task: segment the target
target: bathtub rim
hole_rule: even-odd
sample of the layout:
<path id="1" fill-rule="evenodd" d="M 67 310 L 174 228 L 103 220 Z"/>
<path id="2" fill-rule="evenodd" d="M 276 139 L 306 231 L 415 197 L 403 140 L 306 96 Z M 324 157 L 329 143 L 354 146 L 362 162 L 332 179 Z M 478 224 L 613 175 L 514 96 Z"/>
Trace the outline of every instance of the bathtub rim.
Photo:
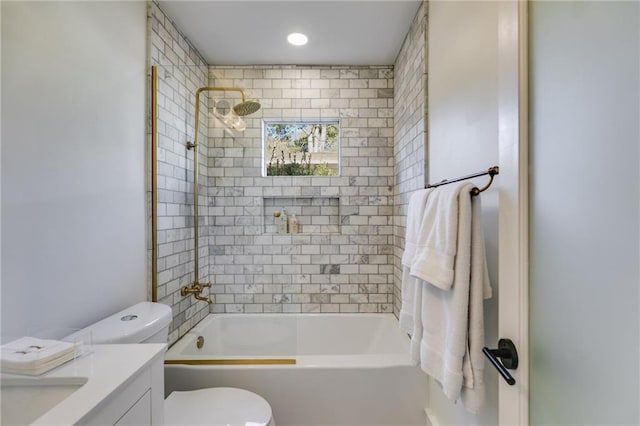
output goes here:
<path id="1" fill-rule="evenodd" d="M 183 353 L 183 349 L 192 344 L 204 329 L 212 322 L 223 317 L 230 318 L 239 317 L 256 319 L 277 317 L 292 318 L 296 317 L 313 318 L 372 318 L 381 319 L 387 322 L 392 321 L 396 326 L 399 319 L 392 313 L 226 313 L 210 313 L 171 346 L 165 354 L 165 366 L 211 367 L 216 368 L 234 367 L 297 368 L 303 367 L 316 368 L 378 368 L 417 365 L 411 358 L 409 352 L 409 337 L 397 327 L 397 332 L 404 339 L 403 352 L 384 354 L 293 355 L 287 354 L 262 356 L 258 355 L 215 355 L 207 358 L 202 355 L 189 355 Z"/>

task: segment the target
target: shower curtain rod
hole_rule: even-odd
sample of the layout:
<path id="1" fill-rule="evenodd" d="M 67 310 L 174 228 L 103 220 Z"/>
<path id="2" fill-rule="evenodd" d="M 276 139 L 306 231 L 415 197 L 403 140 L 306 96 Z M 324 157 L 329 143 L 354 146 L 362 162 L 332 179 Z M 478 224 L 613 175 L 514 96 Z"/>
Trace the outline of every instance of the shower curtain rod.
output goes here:
<path id="1" fill-rule="evenodd" d="M 485 171 L 472 174 L 452 179 L 445 179 L 437 183 L 431 184 L 426 183 L 425 188 L 432 188 L 473 178 L 486 175 L 490 175 L 490 180 L 486 185 L 481 188 L 474 187 L 471 191 L 471 195 L 475 196 L 489 188 L 493 182 L 494 176 L 499 174 L 499 166 L 493 166 Z"/>

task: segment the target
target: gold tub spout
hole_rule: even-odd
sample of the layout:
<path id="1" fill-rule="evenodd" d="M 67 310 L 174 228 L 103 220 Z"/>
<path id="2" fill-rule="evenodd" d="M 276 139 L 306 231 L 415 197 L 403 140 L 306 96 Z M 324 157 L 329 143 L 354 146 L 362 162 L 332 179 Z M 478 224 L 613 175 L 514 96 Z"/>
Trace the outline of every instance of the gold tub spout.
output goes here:
<path id="1" fill-rule="evenodd" d="M 202 283 L 194 282 L 189 286 L 185 286 L 181 288 L 180 294 L 184 297 L 192 293 L 196 299 L 207 302 L 209 304 L 213 303 L 212 298 L 203 296 L 201 294 L 204 288 L 210 288 L 212 284 L 208 283 Z"/>

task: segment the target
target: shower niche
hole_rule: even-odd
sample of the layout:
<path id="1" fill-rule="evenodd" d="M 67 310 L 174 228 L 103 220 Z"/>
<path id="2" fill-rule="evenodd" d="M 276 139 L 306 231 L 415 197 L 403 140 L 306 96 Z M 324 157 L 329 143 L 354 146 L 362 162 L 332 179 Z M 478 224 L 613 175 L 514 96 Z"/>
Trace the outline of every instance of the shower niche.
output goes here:
<path id="1" fill-rule="evenodd" d="M 282 232 L 278 232 L 278 221 L 282 218 L 276 216 L 285 212 L 289 220 L 290 220 L 294 214 L 300 224 L 297 232 L 293 232 L 287 231 L 286 235 L 305 234 L 340 234 L 340 201 L 339 197 L 263 197 L 263 213 L 264 233 L 269 234 L 285 234 Z"/>

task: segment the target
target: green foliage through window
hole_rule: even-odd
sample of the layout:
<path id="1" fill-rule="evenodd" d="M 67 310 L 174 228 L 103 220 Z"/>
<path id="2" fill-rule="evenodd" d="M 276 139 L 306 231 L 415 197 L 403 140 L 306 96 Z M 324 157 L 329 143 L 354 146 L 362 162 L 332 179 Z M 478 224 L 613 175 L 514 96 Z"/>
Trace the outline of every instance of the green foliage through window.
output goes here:
<path id="1" fill-rule="evenodd" d="M 264 132 L 264 140 L 266 176 L 337 176 L 339 165 L 338 155 L 339 147 L 339 133 L 338 120 L 333 121 L 301 122 L 265 122 Z"/>

